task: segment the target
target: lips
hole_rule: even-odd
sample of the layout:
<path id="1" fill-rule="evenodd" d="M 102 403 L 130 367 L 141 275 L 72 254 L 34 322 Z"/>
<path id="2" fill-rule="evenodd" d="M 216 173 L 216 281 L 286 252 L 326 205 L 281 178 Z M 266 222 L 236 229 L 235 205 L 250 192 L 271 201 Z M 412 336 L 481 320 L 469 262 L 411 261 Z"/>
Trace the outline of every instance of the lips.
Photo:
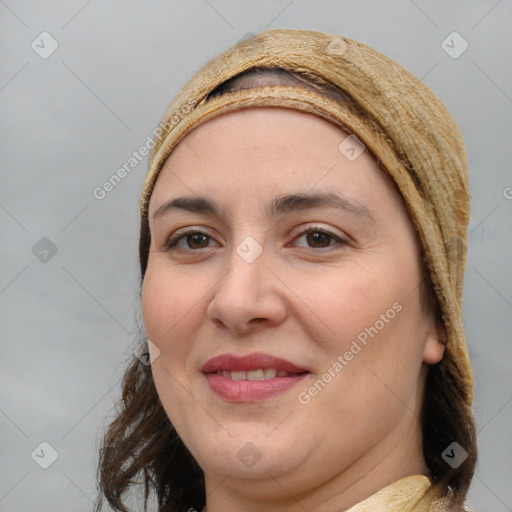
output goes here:
<path id="1" fill-rule="evenodd" d="M 308 370 L 283 359 L 266 354 L 255 353 L 243 357 L 239 357 L 229 354 L 221 355 L 209 360 L 201 369 L 211 390 L 226 401 L 233 402 L 253 402 L 263 400 L 284 392 L 290 389 L 309 374 Z"/>
<path id="2" fill-rule="evenodd" d="M 276 369 L 279 373 L 279 370 L 289 373 L 300 374 L 308 371 L 307 369 L 299 367 L 289 361 L 266 354 L 260 353 L 256 353 L 241 357 L 228 354 L 218 356 L 207 361 L 201 369 L 202 372 L 207 374 L 211 373 L 215 373 L 219 371 L 234 372 L 249 372 L 261 369 Z"/>

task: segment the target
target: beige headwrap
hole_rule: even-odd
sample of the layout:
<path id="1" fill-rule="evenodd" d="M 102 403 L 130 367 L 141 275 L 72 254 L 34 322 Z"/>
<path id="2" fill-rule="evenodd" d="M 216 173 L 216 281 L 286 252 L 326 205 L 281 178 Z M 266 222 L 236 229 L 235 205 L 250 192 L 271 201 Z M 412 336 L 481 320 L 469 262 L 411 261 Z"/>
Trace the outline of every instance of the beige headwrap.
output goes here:
<path id="1" fill-rule="evenodd" d="M 142 219 L 147 219 L 149 200 L 159 172 L 170 153 L 187 133 L 205 121 L 221 114 L 250 107 L 279 106 L 316 114 L 352 133 L 370 150 L 396 184 L 406 204 L 419 235 L 435 292 L 440 305 L 448 337 L 444 362 L 461 387 L 465 406 L 470 408 L 473 400 L 471 371 L 462 321 L 462 289 L 467 246 L 467 229 L 470 213 L 470 198 L 465 149 L 459 129 L 447 109 L 427 86 L 392 60 L 363 44 L 343 37 L 310 31 L 286 30 L 270 30 L 241 42 L 211 60 L 187 82 L 172 102 L 155 134 L 154 146 L 150 156 L 150 166 L 143 187 L 140 206 Z M 247 88 L 207 97 L 215 87 L 242 72 L 255 67 L 276 67 L 301 74 L 315 83 L 336 86 L 353 102 L 337 101 L 324 93 L 303 87 L 279 85 Z M 366 503 L 373 510 L 399 510 L 391 504 L 406 503 L 412 494 L 429 487 L 428 479 L 417 475 L 384 490 L 353 510 L 365 510 Z M 413 510 L 434 510 L 428 505 Z M 445 510 L 441 502 L 436 510 Z"/>
<path id="2" fill-rule="evenodd" d="M 472 377 L 462 322 L 462 288 L 467 246 L 467 229 L 470 213 L 467 165 L 464 144 L 458 127 L 447 109 L 427 86 L 395 62 L 371 48 L 354 40 L 313 31 L 285 30 L 270 30 L 241 42 L 211 60 L 187 82 L 172 102 L 157 130 L 140 204 L 142 217 L 147 216 L 148 201 L 159 172 L 172 150 L 185 135 L 200 124 L 219 114 L 250 107 L 277 106 L 295 109 L 316 114 L 355 134 L 376 157 L 395 182 L 404 199 L 421 239 L 434 288 L 442 311 L 448 337 L 445 361 L 462 387 L 468 407 L 473 402 Z M 279 67 L 337 86 L 359 105 L 358 111 L 325 95 L 305 88 L 279 85 L 244 89 L 205 99 L 217 85 L 252 67 Z"/>

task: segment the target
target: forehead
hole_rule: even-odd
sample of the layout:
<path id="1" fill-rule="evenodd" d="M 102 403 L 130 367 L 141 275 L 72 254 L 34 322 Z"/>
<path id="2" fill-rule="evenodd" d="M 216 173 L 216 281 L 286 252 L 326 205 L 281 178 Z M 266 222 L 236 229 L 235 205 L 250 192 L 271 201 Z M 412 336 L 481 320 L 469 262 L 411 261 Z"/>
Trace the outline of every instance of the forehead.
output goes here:
<path id="1" fill-rule="evenodd" d="M 308 156 L 319 158 L 326 151 L 331 154 L 337 153 L 339 142 L 349 135 L 344 130 L 318 116 L 297 110 L 279 107 L 256 107 L 223 114 L 213 118 L 194 129 L 180 142 L 169 159 L 175 160 L 181 157 L 182 153 L 193 152 L 198 159 L 203 155 L 223 157 L 228 156 L 234 157 L 244 154 L 261 160 L 272 157 L 291 157 L 293 152 Z"/>
<path id="2" fill-rule="evenodd" d="M 266 197 L 298 190 L 305 191 L 313 189 L 338 190 L 346 195 L 366 196 L 367 200 L 374 201 L 384 192 L 389 196 L 393 187 L 373 156 L 368 151 L 354 145 L 356 158 L 348 158 L 343 150 L 354 141 L 345 130 L 316 115 L 295 110 L 277 107 L 260 107 L 246 109 L 217 116 L 195 128 L 178 144 L 165 163 L 157 180 L 150 202 L 150 213 L 172 194 L 211 194 L 221 201 L 228 200 L 236 195 Z"/>

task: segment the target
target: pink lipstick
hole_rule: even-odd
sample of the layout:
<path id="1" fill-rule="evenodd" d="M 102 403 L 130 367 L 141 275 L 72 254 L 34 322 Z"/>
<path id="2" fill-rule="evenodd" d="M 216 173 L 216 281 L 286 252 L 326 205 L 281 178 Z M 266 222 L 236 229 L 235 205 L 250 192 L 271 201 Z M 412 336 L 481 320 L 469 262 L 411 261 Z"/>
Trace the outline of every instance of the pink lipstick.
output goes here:
<path id="1" fill-rule="evenodd" d="M 215 357 L 206 362 L 201 369 L 211 390 L 226 400 L 233 402 L 253 402 L 263 400 L 288 390 L 308 375 L 309 371 L 286 360 L 262 353 L 254 353 L 242 357 L 226 354 Z"/>

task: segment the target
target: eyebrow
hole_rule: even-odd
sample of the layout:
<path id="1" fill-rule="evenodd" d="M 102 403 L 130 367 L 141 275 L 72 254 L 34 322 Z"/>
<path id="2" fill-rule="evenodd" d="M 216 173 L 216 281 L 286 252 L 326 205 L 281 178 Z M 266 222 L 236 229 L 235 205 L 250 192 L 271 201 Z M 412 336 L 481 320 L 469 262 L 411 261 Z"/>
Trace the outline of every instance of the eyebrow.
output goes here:
<path id="1" fill-rule="evenodd" d="M 333 207 L 338 209 L 342 209 L 350 213 L 368 220 L 375 220 L 369 209 L 357 200 L 350 199 L 345 196 L 332 192 L 298 193 L 281 196 L 274 199 L 270 205 L 269 209 L 269 213 L 274 216 L 291 212 L 322 207 Z M 182 210 L 189 211 L 193 213 L 211 215 L 222 217 L 222 212 L 217 203 L 206 198 L 197 196 L 193 197 L 181 196 L 164 202 L 155 212 L 153 215 L 154 220 L 161 218 L 174 210 Z"/>

